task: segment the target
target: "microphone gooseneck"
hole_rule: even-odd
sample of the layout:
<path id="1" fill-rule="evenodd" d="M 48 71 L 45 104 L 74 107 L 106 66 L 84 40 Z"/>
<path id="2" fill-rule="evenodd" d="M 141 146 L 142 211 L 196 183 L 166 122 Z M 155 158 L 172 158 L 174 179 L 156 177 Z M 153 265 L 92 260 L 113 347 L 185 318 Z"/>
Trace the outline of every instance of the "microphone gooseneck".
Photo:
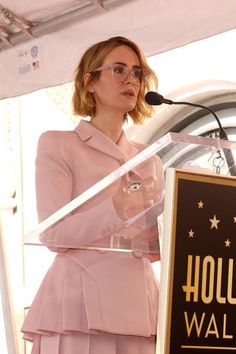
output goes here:
<path id="1" fill-rule="evenodd" d="M 163 96 L 158 93 L 154 91 L 150 91 L 146 93 L 145 97 L 145 101 L 150 105 L 157 105 L 166 104 L 173 105 L 171 104 L 180 105 L 187 105 L 204 109 L 211 113 L 212 113 L 218 124 L 219 128 L 219 133 L 220 139 L 227 140 L 228 140 L 228 138 L 227 134 L 222 126 L 220 121 L 218 117 L 214 111 L 210 108 L 206 106 L 199 104 L 192 103 L 183 101 L 173 101 L 169 99 L 164 98 L 164 96 Z M 236 176 L 236 168 L 234 159 L 231 150 L 226 150 L 224 149 L 225 156 L 230 172 L 231 175 Z"/>
<path id="2" fill-rule="evenodd" d="M 149 91 L 145 96 L 145 101 L 150 105 L 160 105 L 164 103 L 165 104 L 170 104 L 168 105 L 177 104 L 175 105 L 182 104 L 200 108 L 207 110 L 214 115 L 215 118 L 218 124 L 219 128 L 220 139 L 228 140 L 228 137 L 223 127 L 222 126 L 220 121 L 218 117 L 214 111 L 210 108 L 206 106 L 200 105 L 202 104 L 198 104 L 182 101 L 173 101 L 169 99 L 164 98 L 163 96 L 156 92 L 152 91 Z"/>

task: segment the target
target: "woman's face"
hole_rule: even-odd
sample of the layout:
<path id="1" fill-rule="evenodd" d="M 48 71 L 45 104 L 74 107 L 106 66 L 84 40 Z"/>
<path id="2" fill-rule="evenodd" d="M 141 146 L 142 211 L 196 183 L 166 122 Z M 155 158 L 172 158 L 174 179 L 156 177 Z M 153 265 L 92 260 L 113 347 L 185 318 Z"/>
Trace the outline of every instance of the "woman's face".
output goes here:
<path id="1" fill-rule="evenodd" d="M 96 114 L 104 112 L 123 115 L 128 112 L 131 111 L 135 108 L 140 87 L 139 81 L 135 75 L 131 75 L 131 70 L 139 68 L 140 64 L 137 54 L 128 46 L 122 45 L 112 50 L 103 63 L 102 68 L 105 67 L 105 69 L 101 70 L 99 78 L 91 84 L 92 89 L 93 89 L 96 102 Z M 129 71 L 126 79 L 125 75 L 123 81 L 122 76 L 119 72 L 112 74 L 112 70 L 110 66 L 106 66 L 110 64 L 115 65 L 115 68 L 119 68 L 119 64 L 124 64 L 120 67 L 127 68 Z"/>

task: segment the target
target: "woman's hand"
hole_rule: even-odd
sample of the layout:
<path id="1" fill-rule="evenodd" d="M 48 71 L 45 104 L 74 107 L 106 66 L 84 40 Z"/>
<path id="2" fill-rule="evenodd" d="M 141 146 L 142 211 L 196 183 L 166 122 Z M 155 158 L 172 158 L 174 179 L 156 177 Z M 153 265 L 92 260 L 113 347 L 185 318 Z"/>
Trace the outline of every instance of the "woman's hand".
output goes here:
<path id="1" fill-rule="evenodd" d="M 125 221 L 143 212 L 154 204 L 157 203 L 160 198 L 157 180 L 152 177 L 140 180 L 132 180 L 122 177 L 120 180 L 119 186 L 113 196 L 113 202 L 117 213 L 122 220 Z"/>

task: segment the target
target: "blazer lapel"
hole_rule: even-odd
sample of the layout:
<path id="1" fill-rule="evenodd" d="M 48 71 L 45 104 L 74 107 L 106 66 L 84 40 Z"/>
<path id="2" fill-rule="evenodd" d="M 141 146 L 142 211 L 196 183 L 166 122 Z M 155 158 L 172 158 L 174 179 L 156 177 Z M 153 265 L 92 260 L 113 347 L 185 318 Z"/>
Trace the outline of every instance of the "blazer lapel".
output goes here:
<path id="1" fill-rule="evenodd" d="M 117 145 L 122 152 L 124 156 L 124 160 L 125 162 L 127 161 L 136 155 L 139 151 L 139 150 L 132 142 L 128 140 L 126 135 L 123 130 L 120 138 L 117 144 Z"/>
<path id="2" fill-rule="evenodd" d="M 87 146 L 89 146 L 110 156 L 120 161 L 121 165 L 127 161 L 132 157 L 138 153 L 138 149 L 128 140 L 124 132 L 122 132 L 121 136 L 117 144 L 116 144 L 109 138 L 101 132 L 88 122 L 82 119 L 79 124 L 75 129 L 75 132 L 79 135 L 81 140 L 85 142 Z"/>

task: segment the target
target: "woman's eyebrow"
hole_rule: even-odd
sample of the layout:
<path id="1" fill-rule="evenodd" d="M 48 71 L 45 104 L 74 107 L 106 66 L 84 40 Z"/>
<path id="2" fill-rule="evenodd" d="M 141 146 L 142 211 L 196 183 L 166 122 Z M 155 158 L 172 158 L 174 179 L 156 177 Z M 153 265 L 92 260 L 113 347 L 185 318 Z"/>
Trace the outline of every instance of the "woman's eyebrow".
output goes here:
<path id="1" fill-rule="evenodd" d="M 122 62 L 114 62 L 114 64 L 125 65 L 123 66 L 128 66 L 126 63 Z M 134 68 L 140 68 L 141 66 L 137 64 L 135 64 L 131 66 Z"/>

